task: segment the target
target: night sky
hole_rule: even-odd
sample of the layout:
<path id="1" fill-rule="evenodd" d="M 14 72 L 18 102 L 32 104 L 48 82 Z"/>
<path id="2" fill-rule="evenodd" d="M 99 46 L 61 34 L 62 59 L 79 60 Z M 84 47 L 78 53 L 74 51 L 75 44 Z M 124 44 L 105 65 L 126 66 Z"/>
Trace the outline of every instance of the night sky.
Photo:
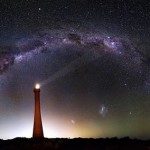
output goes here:
<path id="1" fill-rule="evenodd" d="M 8 139 L 18 137 L 32 137 L 34 110 L 34 97 L 33 88 L 36 83 L 41 84 L 41 106 L 44 135 L 49 138 L 54 137 L 83 137 L 88 138 L 123 137 L 127 136 L 134 138 L 146 139 L 150 138 L 150 45 L 149 41 L 150 37 L 150 2 L 145 0 L 67 0 L 19 0 L 0 0 L 0 139 Z"/>

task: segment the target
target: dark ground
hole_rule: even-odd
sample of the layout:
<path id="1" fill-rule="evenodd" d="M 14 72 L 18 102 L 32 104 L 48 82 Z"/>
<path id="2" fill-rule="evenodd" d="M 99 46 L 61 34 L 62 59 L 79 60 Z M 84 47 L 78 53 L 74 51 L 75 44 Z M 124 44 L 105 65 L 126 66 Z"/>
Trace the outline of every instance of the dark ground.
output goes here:
<path id="1" fill-rule="evenodd" d="M 110 138 L 102 139 L 84 139 L 80 138 L 70 139 L 63 139 L 59 138 L 53 139 L 47 139 L 47 138 L 39 140 L 23 138 L 17 138 L 10 140 L 0 140 L 0 150 L 150 150 L 150 140 L 145 141 L 134 139 L 129 139 L 128 137 L 120 139 L 114 138 L 108 139 Z"/>

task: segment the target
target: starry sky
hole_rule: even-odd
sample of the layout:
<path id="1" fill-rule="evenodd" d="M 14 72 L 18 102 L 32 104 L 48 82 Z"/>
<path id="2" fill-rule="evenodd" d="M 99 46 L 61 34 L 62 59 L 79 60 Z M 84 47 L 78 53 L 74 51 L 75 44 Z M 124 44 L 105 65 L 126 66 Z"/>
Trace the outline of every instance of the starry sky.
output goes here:
<path id="1" fill-rule="evenodd" d="M 34 110 L 34 97 L 33 88 L 36 83 L 41 84 L 41 106 L 44 135 L 49 138 L 62 137 L 72 138 L 77 137 L 89 138 L 90 137 L 96 138 L 115 137 L 123 137 L 128 136 L 132 138 L 149 139 L 150 135 L 150 54 L 150 45 L 149 41 L 150 35 L 150 2 L 146 0 L 81 0 L 19 0 L 0 0 L 0 139 L 9 139 L 17 137 L 32 137 Z"/>

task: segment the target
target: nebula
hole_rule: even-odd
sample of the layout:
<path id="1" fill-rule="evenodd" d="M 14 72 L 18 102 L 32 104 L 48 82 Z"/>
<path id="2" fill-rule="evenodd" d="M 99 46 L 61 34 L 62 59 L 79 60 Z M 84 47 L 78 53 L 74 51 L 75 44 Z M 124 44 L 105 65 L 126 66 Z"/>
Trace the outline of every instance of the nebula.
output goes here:
<path id="1" fill-rule="evenodd" d="M 13 65 L 14 61 L 14 59 L 15 59 L 13 54 L 11 54 L 10 49 L 9 47 L 0 47 L 0 73 L 2 73 L 9 68 L 9 66 Z"/>

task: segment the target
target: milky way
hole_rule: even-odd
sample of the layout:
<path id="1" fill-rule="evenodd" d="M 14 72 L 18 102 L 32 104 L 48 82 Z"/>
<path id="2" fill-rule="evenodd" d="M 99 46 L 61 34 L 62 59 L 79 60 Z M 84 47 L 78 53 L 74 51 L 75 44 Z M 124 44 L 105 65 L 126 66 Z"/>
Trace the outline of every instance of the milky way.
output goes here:
<path id="1" fill-rule="evenodd" d="M 32 59 L 33 56 L 40 53 L 48 53 L 56 50 L 60 52 L 60 49 L 65 49 L 68 47 L 78 47 L 78 53 L 81 52 L 80 56 L 70 64 L 66 65 L 64 69 L 60 70 L 53 75 L 52 79 L 47 80 L 52 80 L 66 74 L 72 70 L 73 71 L 81 66 L 88 63 L 94 59 L 98 59 L 105 58 L 111 61 L 112 65 L 118 64 L 118 68 L 117 72 L 125 73 L 126 74 L 117 76 L 123 76 L 122 83 L 124 82 L 124 86 L 129 85 L 132 87 L 136 86 L 136 88 L 139 86 L 146 86 L 148 82 L 147 81 L 149 73 L 148 65 L 145 63 L 147 59 L 138 48 L 132 41 L 132 40 L 126 37 L 113 36 L 92 32 L 92 29 L 90 32 L 72 29 L 71 30 L 63 30 L 61 29 L 57 30 L 53 30 L 47 29 L 45 30 L 41 29 L 35 33 L 29 38 L 17 40 L 12 46 L 5 46 L 1 47 L 0 71 L 2 73 L 15 63 L 20 63 L 28 59 Z M 130 80 L 134 79 L 137 83 L 130 85 Z M 112 71 L 114 67 L 112 66 Z M 109 67 L 108 70 L 111 70 Z M 77 60 L 81 60 L 80 62 Z M 45 82 L 47 81 L 42 81 Z"/>

